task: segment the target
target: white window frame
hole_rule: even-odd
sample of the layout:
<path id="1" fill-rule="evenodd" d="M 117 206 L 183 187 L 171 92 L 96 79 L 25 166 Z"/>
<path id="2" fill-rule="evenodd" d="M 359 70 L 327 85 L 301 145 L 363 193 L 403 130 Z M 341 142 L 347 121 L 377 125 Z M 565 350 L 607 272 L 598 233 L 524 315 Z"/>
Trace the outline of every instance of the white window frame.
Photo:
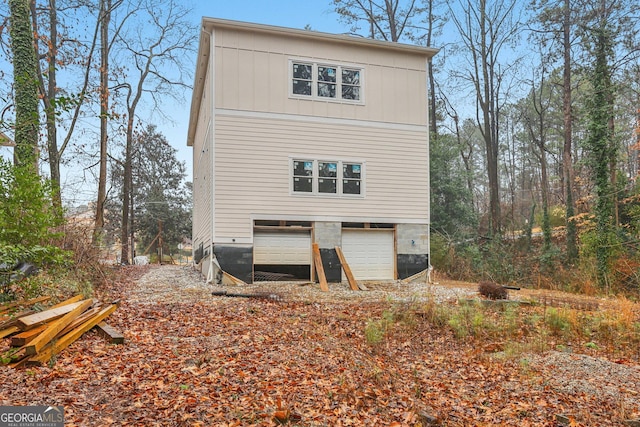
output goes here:
<path id="1" fill-rule="evenodd" d="M 288 85 L 289 97 L 296 99 L 309 99 L 329 102 L 346 103 L 360 105 L 364 105 L 364 79 L 365 71 L 362 66 L 343 63 L 328 63 L 315 61 L 311 59 L 299 59 L 289 59 L 288 64 L 289 76 Z M 293 64 L 312 65 L 311 88 L 311 95 L 293 94 Z M 326 97 L 318 95 L 318 83 L 322 83 L 318 78 L 318 67 L 327 67 L 336 69 L 336 97 Z M 343 69 L 359 71 L 360 75 L 359 94 L 360 99 L 356 100 L 342 98 L 342 73 Z M 349 86 L 356 86 L 354 85 L 346 85 Z"/>
<path id="2" fill-rule="evenodd" d="M 309 197 L 349 198 L 365 198 L 366 161 L 359 159 L 344 159 L 328 158 L 312 156 L 289 156 L 289 181 L 290 195 L 296 196 Z M 294 191 L 294 171 L 293 167 L 295 161 L 313 161 L 313 170 L 311 175 L 312 181 L 312 192 L 306 192 Z M 327 193 L 319 191 L 319 163 L 336 163 L 337 167 L 336 184 L 336 193 Z M 344 164 L 356 164 L 360 165 L 360 194 L 343 193 L 343 179 L 350 179 L 343 176 L 343 170 Z"/>

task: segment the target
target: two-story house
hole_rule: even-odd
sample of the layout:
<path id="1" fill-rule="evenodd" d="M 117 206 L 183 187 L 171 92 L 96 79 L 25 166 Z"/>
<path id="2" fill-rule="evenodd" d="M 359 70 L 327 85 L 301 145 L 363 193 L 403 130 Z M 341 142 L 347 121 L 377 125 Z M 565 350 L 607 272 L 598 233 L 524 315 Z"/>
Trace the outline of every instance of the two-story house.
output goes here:
<path id="1" fill-rule="evenodd" d="M 340 246 L 357 280 L 388 280 L 405 278 L 429 267 L 429 149 L 427 79 L 428 62 L 438 50 L 347 35 L 340 35 L 209 18 L 203 18 L 187 142 L 193 149 L 194 187 L 193 236 L 194 255 L 204 274 L 212 278 L 218 263 L 224 271 L 250 283 L 256 272 L 286 273 L 300 279 L 313 278 L 312 243 L 318 243 L 328 281 L 340 281 L 343 273 L 334 247 Z"/>

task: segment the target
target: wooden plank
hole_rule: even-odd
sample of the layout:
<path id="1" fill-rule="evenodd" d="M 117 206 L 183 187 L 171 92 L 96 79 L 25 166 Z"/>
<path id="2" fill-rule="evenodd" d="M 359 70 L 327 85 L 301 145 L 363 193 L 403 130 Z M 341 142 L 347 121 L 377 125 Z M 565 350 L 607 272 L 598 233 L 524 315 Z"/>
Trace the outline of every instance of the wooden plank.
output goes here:
<path id="1" fill-rule="evenodd" d="M 74 303 L 47 310 L 17 319 L 17 326 L 23 330 L 27 330 L 54 320 L 63 316 L 82 304 L 84 302 L 76 302 Z"/>
<path id="2" fill-rule="evenodd" d="M 25 355 L 23 346 L 19 348 L 11 348 L 3 354 L 3 358 L 2 362 L 11 366 L 15 366 L 19 364 L 21 360 L 24 360 Z"/>
<path id="3" fill-rule="evenodd" d="M 46 329 L 26 346 L 26 355 L 34 355 L 37 353 L 47 344 L 61 331 L 86 310 L 93 304 L 92 298 L 78 302 L 81 304 L 57 320 L 49 324 Z"/>
<path id="4" fill-rule="evenodd" d="M 4 338 L 13 334 L 19 331 L 19 328 L 16 326 L 12 326 L 5 329 L 1 330 L 0 331 L 0 339 Z"/>
<path id="5" fill-rule="evenodd" d="M 234 283 L 234 285 L 239 285 L 237 286 L 243 285 L 247 285 L 245 282 L 238 278 L 222 270 L 221 270 L 224 276 Z"/>
<path id="6" fill-rule="evenodd" d="M 61 307 L 70 304 L 78 302 L 85 299 L 83 296 L 79 294 L 73 297 L 50 307 L 48 308 L 51 309 Z"/>
<path id="7" fill-rule="evenodd" d="M 322 262 L 322 261 L 318 243 L 313 243 L 312 246 L 314 263 L 316 271 L 319 281 L 321 290 L 327 292 L 329 290 L 327 281 Z"/>
<path id="8" fill-rule="evenodd" d="M 0 305 L 0 315 L 4 314 L 14 308 L 19 307 L 29 307 L 38 303 L 47 301 L 52 297 L 48 296 L 39 297 L 27 300 L 16 301 L 6 304 Z"/>
<path id="9" fill-rule="evenodd" d="M 20 347 L 25 345 L 31 341 L 40 333 L 46 329 L 47 325 L 41 325 L 41 326 L 22 332 L 11 337 L 11 346 L 16 347 Z"/>
<path id="10" fill-rule="evenodd" d="M 97 304 L 90 309 L 85 312 L 77 318 L 70 324 L 60 332 L 57 334 L 56 339 L 66 334 L 79 326 L 101 311 L 103 307 L 102 304 Z"/>
<path id="11" fill-rule="evenodd" d="M 341 247 L 337 246 L 336 245 L 335 249 L 350 286 L 352 290 L 356 291 L 360 290 L 351 270 L 342 251 Z"/>
<path id="12" fill-rule="evenodd" d="M 124 338 L 123 334 L 114 328 L 110 325 L 103 321 L 96 325 L 94 328 L 101 335 L 105 338 L 112 344 L 124 344 Z"/>
<path id="13" fill-rule="evenodd" d="M 239 286 L 243 285 L 247 285 L 247 283 L 223 270 L 220 265 L 216 258 L 214 257 L 213 261 L 215 265 L 222 273 L 224 278 L 229 279 L 227 280 L 231 282 L 231 284 Z M 224 283 L 223 281 L 223 284 L 230 284 L 228 283 Z"/>
<path id="14" fill-rule="evenodd" d="M 33 310 L 26 310 L 21 312 L 10 315 L 5 316 L 0 319 L 0 329 L 3 330 L 17 325 L 18 318 L 36 313 L 38 313 Z"/>
<path id="15" fill-rule="evenodd" d="M 407 284 L 419 279 L 423 276 L 424 276 L 426 281 L 428 269 L 426 269 L 412 275 L 401 280 L 402 285 L 403 284 Z"/>
<path id="16" fill-rule="evenodd" d="M 116 310 L 117 306 L 116 304 L 110 304 L 94 316 L 78 327 L 56 341 L 51 343 L 39 353 L 25 360 L 25 363 L 29 365 L 40 365 L 46 361 L 50 360 L 52 356 L 58 353 L 74 342 L 86 332 L 105 319 Z"/>

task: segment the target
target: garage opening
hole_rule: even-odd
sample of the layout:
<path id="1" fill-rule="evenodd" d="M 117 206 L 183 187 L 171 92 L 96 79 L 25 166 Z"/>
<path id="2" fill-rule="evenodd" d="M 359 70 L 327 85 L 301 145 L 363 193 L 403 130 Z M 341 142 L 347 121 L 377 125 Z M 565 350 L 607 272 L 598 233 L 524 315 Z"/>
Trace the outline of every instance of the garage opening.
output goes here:
<path id="1" fill-rule="evenodd" d="M 285 226 L 283 230 L 279 225 L 277 231 L 268 226 L 257 226 L 254 230 L 254 282 L 265 281 L 280 281 L 311 280 L 311 228 L 296 224 L 295 226 Z"/>
<path id="2" fill-rule="evenodd" d="M 342 250 L 355 277 L 359 280 L 391 280 L 395 279 L 394 246 L 394 230 L 381 227 L 378 229 L 351 229 L 343 228 L 342 233 Z M 343 280 L 346 279 L 343 272 Z"/>

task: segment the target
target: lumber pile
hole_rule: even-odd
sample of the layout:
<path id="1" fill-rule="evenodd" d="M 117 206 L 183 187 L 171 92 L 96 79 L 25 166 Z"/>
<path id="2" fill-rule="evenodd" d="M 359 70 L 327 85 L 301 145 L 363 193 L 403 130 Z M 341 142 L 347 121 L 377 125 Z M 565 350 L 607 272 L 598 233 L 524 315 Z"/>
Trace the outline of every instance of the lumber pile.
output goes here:
<path id="1" fill-rule="evenodd" d="M 49 300 L 48 296 L 40 298 L 0 305 L 0 338 L 11 339 L 11 347 L 0 356 L 0 363 L 16 367 L 34 365 L 42 365 L 75 341 L 92 328 L 96 328 L 100 334 L 106 337 L 113 343 L 123 343 L 124 339 L 122 335 L 103 321 L 119 306 L 119 301 L 105 304 L 93 299 L 84 299 L 81 294 L 57 304 L 37 311 L 38 305 Z"/>

